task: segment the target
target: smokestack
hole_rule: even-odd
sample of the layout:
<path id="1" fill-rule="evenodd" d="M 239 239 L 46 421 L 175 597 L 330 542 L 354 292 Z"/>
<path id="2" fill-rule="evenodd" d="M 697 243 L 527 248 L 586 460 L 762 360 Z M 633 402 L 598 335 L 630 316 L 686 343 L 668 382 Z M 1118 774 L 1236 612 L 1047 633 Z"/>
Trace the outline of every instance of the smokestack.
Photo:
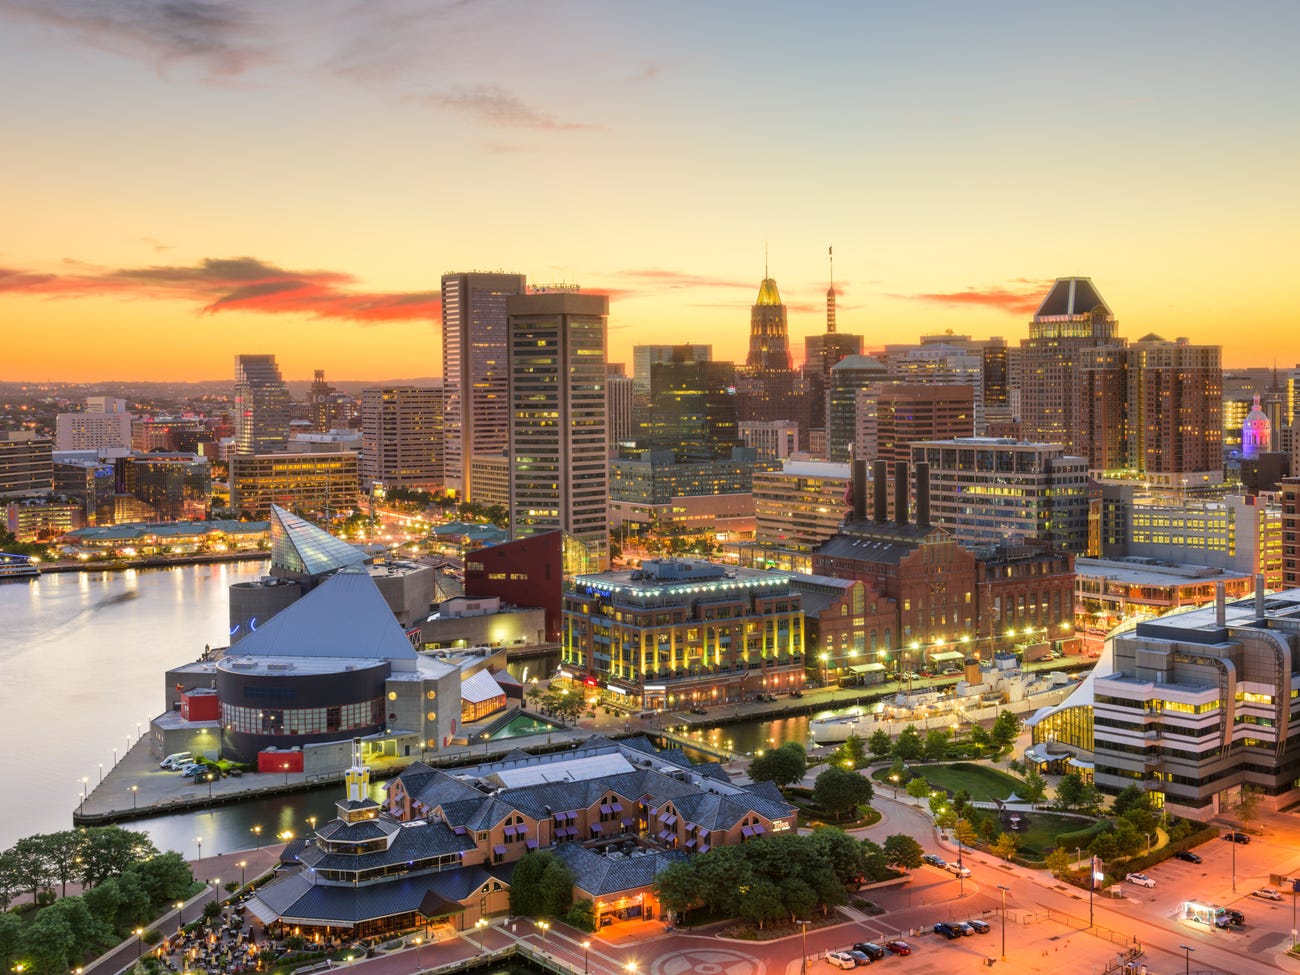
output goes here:
<path id="1" fill-rule="evenodd" d="M 929 463 L 924 461 L 917 463 L 915 468 L 916 484 L 915 492 L 916 504 L 916 522 L 918 526 L 925 528 L 930 527 Z"/>
<path id="2" fill-rule="evenodd" d="M 1225 584 L 1222 582 L 1216 582 L 1215 587 L 1215 612 L 1216 626 L 1222 628 L 1226 626 L 1226 603 Z"/>
<path id="3" fill-rule="evenodd" d="M 909 501 L 908 462 L 898 460 L 895 464 L 895 521 L 898 526 L 906 526 L 909 522 Z"/>
<path id="4" fill-rule="evenodd" d="M 852 516 L 855 521 L 866 521 L 867 477 L 868 466 L 866 460 L 853 460 L 851 472 L 852 496 Z"/>
<path id="5" fill-rule="evenodd" d="M 887 503 L 887 462 L 883 460 L 875 460 L 873 469 L 874 518 L 876 522 L 883 523 L 888 520 Z"/>
<path id="6" fill-rule="evenodd" d="M 1264 620 L 1266 617 L 1265 604 L 1265 577 L 1262 573 L 1256 576 L 1255 611 L 1256 620 Z"/>

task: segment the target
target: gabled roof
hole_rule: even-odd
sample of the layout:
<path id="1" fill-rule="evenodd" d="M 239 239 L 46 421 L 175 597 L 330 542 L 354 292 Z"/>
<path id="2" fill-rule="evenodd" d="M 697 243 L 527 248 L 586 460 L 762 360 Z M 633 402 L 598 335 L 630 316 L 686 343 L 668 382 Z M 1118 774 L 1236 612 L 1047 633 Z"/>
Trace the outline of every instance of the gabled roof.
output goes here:
<path id="1" fill-rule="evenodd" d="M 616 858 L 599 855 L 575 843 L 566 843 L 554 848 L 551 852 L 568 865 L 575 875 L 575 886 L 596 897 L 648 886 L 653 883 L 655 877 L 672 863 L 687 859 L 686 855 L 678 851 L 655 851 L 628 858 Z"/>
<path id="2" fill-rule="evenodd" d="M 401 659 L 414 659 L 418 656 L 375 583 L 364 570 L 348 570 L 330 577 L 302 598 L 295 601 L 241 640 L 237 646 L 238 655 Z"/>
<path id="3" fill-rule="evenodd" d="M 491 672 L 487 670 L 480 670 L 464 680 L 461 686 L 461 696 L 463 700 L 473 704 L 481 703 L 503 695 L 503 691 Z"/>
<path id="4" fill-rule="evenodd" d="M 364 552 L 272 503 L 270 524 L 271 538 L 271 563 L 273 568 L 283 570 L 295 575 L 319 575 L 366 562 L 369 558 Z"/>

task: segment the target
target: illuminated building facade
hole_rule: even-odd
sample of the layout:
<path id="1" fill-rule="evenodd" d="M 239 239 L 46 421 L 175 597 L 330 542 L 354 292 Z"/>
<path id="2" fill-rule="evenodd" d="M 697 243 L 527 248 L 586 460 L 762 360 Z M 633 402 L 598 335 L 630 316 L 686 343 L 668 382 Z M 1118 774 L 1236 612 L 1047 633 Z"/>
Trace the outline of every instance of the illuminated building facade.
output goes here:
<path id="1" fill-rule="evenodd" d="M 132 415 L 126 411 L 125 399 L 107 397 L 89 397 L 84 412 L 57 414 L 56 419 L 55 449 L 60 451 L 95 450 L 107 455 L 128 452 L 132 446 Z"/>
<path id="2" fill-rule="evenodd" d="M 445 487 L 466 500 L 480 500 L 473 492 L 472 463 L 474 456 L 500 454 L 507 448 L 510 415 L 509 397 L 507 299 L 526 293 L 525 277 L 521 274 L 466 272 L 443 274 L 441 281 L 442 337 L 442 369 L 444 398 L 443 457 Z"/>
<path id="3" fill-rule="evenodd" d="M 45 493 L 51 490 L 53 479 L 53 441 L 24 432 L 0 432 L 0 497 L 18 497 Z"/>
<path id="4" fill-rule="evenodd" d="M 230 461 L 230 505 L 233 510 L 258 515 L 268 515 L 272 504 L 302 512 L 333 512 L 354 507 L 359 500 L 358 462 L 356 453 L 344 451 L 339 453 L 297 454 L 234 455 Z"/>
<path id="5" fill-rule="evenodd" d="M 1300 588 L 1300 476 L 1283 479 L 1280 483 L 1280 488 L 1282 531 L 1282 587 L 1287 589 Z"/>
<path id="6" fill-rule="evenodd" d="M 208 459 L 195 454 L 173 453 L 153 453 L 122 458 L 116 462 L 122 491 L 133 495 L 151 508 L 157 521 L 201 520 L 207 514 L 211 492 L 210 466 Z"/>
<path id="7" fill-rule="evenodd" d="M 443 389 L 403 386 L 363 389 L 361 405 L 362 429 L 362 447 L 359 465 L 363 487 L 379 483 L 387 488 L 399 488 L 431 491 L 439 489 L 443 482 Z"/>
<path id="8" fill-rule="evenodd" d="M 235 357 L 234 403 L 236 452 L 243 455 L 251 455 L 281 452 L 287 449 L 291 411 L 289 394 L 273 354 L 242 354 Z"/>
<path id="9" fill-rule="evenodd" d="M 829 369 L 827 378 L 826 409 L 826 453 L 831 462 L 849 462 L 858 438 L 861 394 L 875 381 L 884 379 L 888 375 L 887 367 L 876 359 L 861 355 L 851 355 L 842 359 Z M 869 459 L 870 455 L 863 453 L 861 444 L 857 444 L 856 457 Z"/>
<path id="10" fill-rule="evenodd" d="M 784 460 L 798 451 L 799 433 L 798 425 L 786 420 L 775 421 L 748 421 L 738 424 L 740 438 L 744 446 L 754 450 L 758 460 Z"/>
<path id="11" fill-rule="evenodd" d="M 784 691 L 800 686 L 804 677 L 804 621 L 800 594 L 786 574 L 731 568 L 699 560 L 646 560 L 639 569 L 576 576 L 565 589 L 562 661 L 566 668 L 607 682 L 610 689 L 640 702 L 640 708 L 664 708 L 741 701 L 754 693 Z"/>
<path id="12" fill-rule="evenodd" d="M 1060 445 L 1018 442 L 1010 439 L 976 437 L 922 441 L 911 446 L 912 461 L 929 463 L 932 519 L 966 547 L 982 547 L 1018 539 L 1044 542 L 1055 550 L 1080 554 L 1086 549 L 1088 524 L 1087 463 L 1082 457 L 1068 457 Z"/>
<path id="13" fill-rule="evenodd" d="M 878 383 L 869 387 L 859 397 L 855 459 L 871 459 L 897 463 L 910 462 L 912 444 L 923 441 L 942 440 L 974 436 L 974 387 L 962 384 L 898 383 Z"/>
<path id="14" fill-rule="evenodd" d="M 846 497 L 850 479 L 850 464 L 785 460 L 780 470 L 756 471 L 753 476 L 753 493 L 755 513 L 755 541 L 791 550 L 808 552 L 835 534 L 847 513 Z"/>

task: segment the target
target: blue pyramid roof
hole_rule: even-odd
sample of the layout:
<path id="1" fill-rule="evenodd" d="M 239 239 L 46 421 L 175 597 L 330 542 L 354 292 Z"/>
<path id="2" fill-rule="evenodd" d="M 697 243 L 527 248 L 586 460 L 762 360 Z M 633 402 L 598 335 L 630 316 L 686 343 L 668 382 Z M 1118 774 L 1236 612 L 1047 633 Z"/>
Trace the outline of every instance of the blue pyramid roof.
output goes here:
<path id="1" fill-rule="evenodd" d="M 330 577 L 302 598 L 294 602 L 238 642 L 236 652 L 243 655 L 399 659 L 414 659 L 417 654 L 378 588 L 365 569 L 346 569 Z"/>
<path id="2" fill-rule="evenodd" d="M 295 575 L 308 575 L 315 576 L 334 571 L 347 566 L 364 563 L 369 558 L 364 552 L 278 506 L 271 504 L 271 561 L 273 569 L 281 569 Z"/>

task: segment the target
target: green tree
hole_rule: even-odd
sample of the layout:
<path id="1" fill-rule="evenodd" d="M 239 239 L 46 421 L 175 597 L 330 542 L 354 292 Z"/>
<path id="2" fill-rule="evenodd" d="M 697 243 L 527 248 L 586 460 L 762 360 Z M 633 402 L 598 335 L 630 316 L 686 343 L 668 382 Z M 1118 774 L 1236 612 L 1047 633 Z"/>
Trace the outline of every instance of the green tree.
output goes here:
<path id="1" fill-rule="evenodd" d="M 19 839 L 11 849 L 15 859 L 17 877 L 25 891 L 29 892 L 34 901 L 39 891 L 49 886 L 54 879 L 44 836 L 37 835 Z"/>
<path id="2" fill-rule="evenodd" d="M 833 761 L 845 768 L 851 770 L 864 768 L 868 763 L 866 745 L 861 737 L 852 733 L 835 751 Z"/>
<path id="3" fill-rule="evenodd" d="M 906 788 L 907 794 L 913 798 L 922 799 L 931 795 L 932 788 L 929 782 L 919 775 L 908 781 Z M 946 802 L 946 795 L 943 800 Z"/>
<path id="4" fill-rule="evenodd" d="M 1117 821 L 1113 833 L 1117 856 L 1126 857 L 1133 856 L 1142 850 L 1145 840 L 1143 833 L 1134 826 L 1130 820 L 1124 818 Z"/>
<path id="5" fill-rule="evenodd" d="M 1112 802 L 1112 813 L 1117 818 L 1123 816 L 1132 809 L 1149 808 L 1150 804 L 1150 797 L 1138 784 L 1131 784 L 1116 794 Z"/>
<path id="6" fill-rule="evenodd" d="M 900 734 L 893 746 L 893 754 L 895 758 L 906 762 L 917 761 L 921 759 L 924 753 L 924 747 L 919 733 L 915 726 L 908 724 Z"/>
<path id="7" fill-rule="evenodd" d="M 0 853 L 0 911 L 7 911 L 14 898 L 25 889 L 20 865 L 14 852 L 10 850 Z"/>
<path id="8" fill-rule="evenodd" d="M 148 898 L 151 905 L 165 905 L 187 895 L 194 880 L 192 870 L 179 852 L 170 851 L 139 862 L 129 867 L 122 876 L 133 875 L 137 877 Z"/>
<path id="9" fill-rule="evenodd" d="M 69 971 L 78 950 L 78 939 L 65 914 L 51 908 L 39 912 L 24 932 L 20 954 L 32 962 L 32 970 L 45 975 Z"/>
<path id="10" fill-rule="evenodd" d="M 92 887 L 109 877 L 119 875 L 132 865 L 157 855 L 158 851 L 145 834 L 113 826 L 87 828 L 81 831 L 84 835 L 80 879 L 84 888 Z"/>
<path id="11" fill-rule="evenodd" d="M 549 851 L 529 852 L 516 864 L 512 877 L 510 897 L 511 912 L 526 917 L 563 916 L 572 904 L 573 873 L 566 865 Z M 567 890 L 560 889 L 567 881 Z"/>
<path id="12" fill-rule="evenodd" d="M 762 929 L 766 923 L 778 920 L 785 915 L 785 908 L 782 899 L 780 887 L 771 881 L 765 879 L 756 881 L 744 888 L 740 902 L 740 916 L 753 923 Z"/>
<path id="13" fill-rule="evenodd" d="M 1073 858 L 1070 853 L 1058 847 L 1051 850 L 1045 857 L 1045 863 L 1050 873 L 1059 878 L 1063 878 L 1066 872 L 1072 866 Z"/>
<path id="14" fill-rule="evenodd" d="M 1033 803 L 1041 802 L 1046 792 L 1046 783 L 1043 777 L 1036 767 L 1031 766 L 1026 772 L 1023 784 L 1016 790 L 1025 801 Z"/>
<path id="15" fill-rule="evenodd" d="M 38 837 L 44 844 L 46 858 L 52 879 L 61 885 L 60 896 L 67 897 L 67 883 L 79 877 L 81 858 L 84 848 L 83 836 L 78 830 L 66 830 L 50 834 L 44 834 Z"/>
<path id="16" fill-rule="evenodd" d="M 831 766 L 818 775 L 814 785 L 813 800 L 816 805 L 837 818 L 844 818 L 849 815 L 860 805 L 869 803 L 873 796 L 873 789 L 868 779 L 857 773 Z"/>
<path id="17" fill-rule="evenodd" d="M 1105 862 L 1117 858 L 1118 850 L 1115 836 L 1112 832 L 1108 831 L 1094 837 L 1088 847 L 1088 851 Z"/>
<path id="18" fill-rule="evenodd" d="M 588 900 L 580 900 L 575 902 L 564 916 L 565 923 L 581 931 L 588 932 L 595 932 L 595 915 L 592 902 Z"/>
<path id="19" fill-rule="evenodd" d="M 771 781 L 779 787 L 789 786 L 801 780 L 807 769 L 807 757 L 803 746 L 797 742 L 788 742 L 779 748 L 773 749 L 755 757 L 751 762 L 749 768 L 749 776 L 752 781 Z"/>
<path id="20" fill-rule="evenodd" d="M 960 846 L 973 846 L 979 836 L 973 823 L 969 819 L 963 818 L 959 818 L 955 824 L 954 829 L 954 836 L 958 841 Z"/>
<path id="21" fill-rule="evenodd" d="M 213 900 L 207 902 L 203 907 L 202 912 L 202 916 L 209 927 L 216 927 L 215 923 L 222 914 L 222 907 L 218 901 Z"/>
<path id="22" fill-rule="evenodd" d="M 684 916 L 689 909 L 697 903 L 699 892 L 699 882 L 696 866 L 704 857 L 671 863 L 654 879 L 654 890 L 663 908 L 678 917 Z"/>
<path id="23" fill-rule="evenodd" d="M 890 870 L 882 846 L 869 839 L 862 840 L 867 867 L 865 877 L 870 882 L 879 882 L 890 878 Z"/>
<path id="24" fill-rule="evenodd" d="M 1005 861 L 1010 861 L 1017 851 L 1018 847 L 1018 839 L 1013 833 L 1001 832 L 994 841 L 990 848 L 994 855 Z"/>
<path id="25" fill-rule="evenodd" d="M 1231 801 L 1229 809 L 1244 826 L 1249 827 L 1257 818 L 1260 803 L 1263 797 L 1261 792 L 1258 788 L 1248 785 L 1242 785 L 1235 800 Z"/>
<path id="26" fill-rule="evenodd" d="M 985 751 L 993 747 L 993 740 L 988 730 L 981 725 L 976 724 L 971 727 L 969 734 L 969 738 L 972 744 Z"/>
<path id="27" fill-rule="evenodd" d="M 1100 794 L 1093 783 L 1085 781 L 1077 772 L 1071 772 L 1063 776 L 1057 787 L 1055 807 L 1064 810 L 1074 810 L 1087 813 L 1094 813 L 1100 808 L 1101 800 Z"/>
<path id="28" fill-rule="evenodd" d="M 950 734 L 947 729 L 931 729 L 926 735 L 923 746 L 924 758 L 928 761 L 941 761 L 948 757 Z"/>
<path id="29" fill-rule="evenodd" d="M 842 889 L 856 885 L 867 872 L 867 851 L 859 840 L 834 827 L 824 826 L 816 828 L 806 839 L 811 858 L 815 862 L 825 865 L 831 872 L 834 880 Z"/>
<path id="30" fill-rule="evenodd" d="M 573 872 L 565 862 L 553 857 L 546 865 L 539 882 L 539 891 L 543 913 L 550 917 L 563 917 L 573 905 L 573 886 L 575 878 Z"/>
<path id="31" fill-rule="evenodd" d="M 910 870 L 919 868 L 922 864 L 924 851 L 920 843 L 910 835 L 904 834 L 894 834 L 887 837 L 883 845 L 883 851 L 886 862 L 892 866 Z"/>
<path id="32" fill-rule="evenodd" d="M 4 910 L 0 915 L 0 957 L 3 961 L 5 973 L 10 971 L 12 960 L 19 950 L 22 940 L 24 925 L 20 917 L 16 914 Z"/>
<path id="33" fill-rule="evenodd" d="M 877 760 L 882 760 L 890 755 L 893 743 L 888 733 L 883 729 L 876 729 L 869 738 L 868 747 L 873 758 Z"/>
<path id="34" fill-rule="evenodd" d="M 1019 733 L 1020 723 L 1018 718 L 1011 711 L 1003 709 L 999 713 L 991 731 L 992 740 L 1001 747 L 1006 747 L 1014 741 Z"/>
<path id="35" fill-rule="evenodd" d="M 120 886 L 116 878 L 110 878 L 84 893 L 83 898 L 89 910 L 114 929 L 126 927 L 120 920 L 122 906 L 122 896 Z"/>

